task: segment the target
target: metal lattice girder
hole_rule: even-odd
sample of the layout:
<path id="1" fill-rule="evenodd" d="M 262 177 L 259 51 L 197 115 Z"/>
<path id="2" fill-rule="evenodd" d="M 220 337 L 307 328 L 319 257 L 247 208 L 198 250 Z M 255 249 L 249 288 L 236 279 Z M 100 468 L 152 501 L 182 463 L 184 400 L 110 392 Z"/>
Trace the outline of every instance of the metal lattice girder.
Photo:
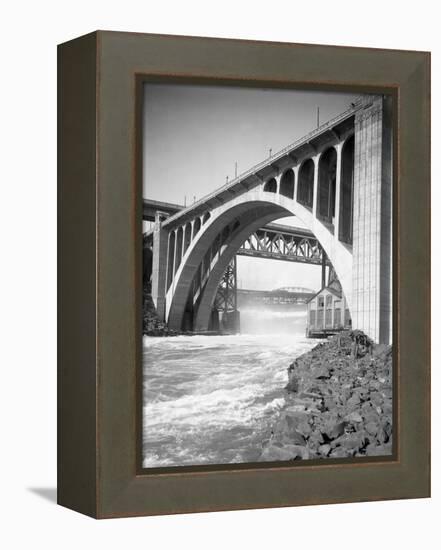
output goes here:
<path id="1" fill-rule="evenodd" d="M 217 293 L 214 301 L 213 308 L 219 311 L 227 312 L 236 311 L 237 309 L 237 275 L 236 256 L 234 256 L 226 269 L 218 287 Z"/>
<path id="2" fill-rule="evenodd" d="M 237 253 L 239 255 L 249 256 L 287 261 L 321 265 L 323 256 L 323 250 L 319 242 L 315 236 L 307 230 L 274 224 L 271 224 L 254 232 L 248 237 L 240 248 Z"/>

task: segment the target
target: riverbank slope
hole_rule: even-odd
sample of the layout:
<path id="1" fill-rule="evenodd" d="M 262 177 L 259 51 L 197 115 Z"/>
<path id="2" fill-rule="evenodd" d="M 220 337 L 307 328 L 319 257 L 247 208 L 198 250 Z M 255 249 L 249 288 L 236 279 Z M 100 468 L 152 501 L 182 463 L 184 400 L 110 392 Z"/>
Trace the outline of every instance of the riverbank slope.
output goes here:
<path id="1" fill-rule="evenodd" d="M 159 319 L 155 306 L 150 293 L 150 289 L 144 289 L 143 294 L 143 335 L 150 336 L 174 336 L 178 334 L 177 332 L 169 329 L 164 322 Z"/>
<path id="2" fill-rule="evenodd" d="M 356 331 L 347 331 L 319 344 L 310 351 L 297 358 L 289 367 L 285 403 L 263 449 L 260 460 L 267 461 L 390 455 L 392 451 L 392 351 L 391 346 L 373 344 L 363 333 Z"/>

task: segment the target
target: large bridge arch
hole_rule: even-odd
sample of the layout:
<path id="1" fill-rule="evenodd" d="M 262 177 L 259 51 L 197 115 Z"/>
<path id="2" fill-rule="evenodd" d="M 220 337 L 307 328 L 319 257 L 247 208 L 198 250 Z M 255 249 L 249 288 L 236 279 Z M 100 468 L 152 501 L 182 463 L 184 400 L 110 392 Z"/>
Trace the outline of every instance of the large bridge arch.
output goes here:
<path id="1" fill-rule="evenodd" d="M 262 216 L 244 223 L 242 229 L 236 233 L 218 260 L 210 273 L 201 296 L 195 313 L 194 328 L 197 331 L 205 330 L 209 323 L 212 308 L 219 284 L 227 267 L 244 241 L 252 233 L 261 227 L 271 222 L 280 217 L 277 213 L 271 211 L 268 214 L 262 213 Z"/>
<path id="2" fill-rule="evenodd" d="M 207 313 L 213 301 L 218 283 L 226 267 L 243 242 L 257 227 L 286 216 L 297 216 L 317 238 L 334 267 L 348 301 L 349 308 L 351 308 L 352 284 L 352 255 L 350 250 L 336 239 L 327 226 L 320 221 L 308 207 L 304 207 L 295 200 L 267 190 L 262 186 L 245 192 L 231 200 L 211 210 L 211 216 L 201 228 L 182 257 L 173 281 L 167 293 L 166 304 L 166 319 L 170 328 L 181 329 L 185 312 L 188 307 L 189 295 L 198 270 L 205 258 L 208 270 L 206 279 L 201 282 L 202 290 L 197 307 L 194 326 L 199 330 L 206 329 Z M 221 244 L 216 256 L 207 260 L 207 254 L 216 238 L 233 222 L 239 223 L 234 231 L 230 232 L 228 240 Z"/>
<path id="3" fill-rule="evenodd" d="M 166 296 L 166 319 L 169 327 L 180 331 L 193 282 L 197 276 L 197 272 L 204 266 L 204 271 L 210 274 L 220 257 L 224 257 L 225 251 L 233 247 L 230 243 L 237 243 L 237 234 L 244 234 L 243 239 L 237 246 L 237 250 L 252 230 L 244 233 L 244 228 L 254 221 L 255 225 L 260 225 L 264 219 L 266 224 L 275 219 L 289 215 L 286 211 L 269 201 L 263 201 L 257 202 L 248 200 L 223 209 L 219 212 L 213 212 L 192 243 L 182 260 Z M 208 257 L 212 247 L 215 242 L 221 242 L 215 258 Z M 230 227 L 230 232 L 226 234 L 226 227 Z M 225 240 L 221 239 L 223 234 Z M 205 280 L 200 282 L 204 284 Z"/>

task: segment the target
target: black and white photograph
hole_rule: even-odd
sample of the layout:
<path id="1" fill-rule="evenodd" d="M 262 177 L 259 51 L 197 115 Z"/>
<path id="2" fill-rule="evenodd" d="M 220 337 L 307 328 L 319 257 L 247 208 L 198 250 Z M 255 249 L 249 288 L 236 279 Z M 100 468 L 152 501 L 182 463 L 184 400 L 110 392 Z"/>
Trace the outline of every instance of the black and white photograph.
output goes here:
<path id="1" fill-rule="evenodd" d="M 246 464 L 393 456 L 394 451 L 392 334 L 393 176 L 393 109 L 392 96 L 325 91 L 147 82 L 143 87 L 142 175 L 143 187 L 143 340 L 142 467 L 146 469 L 189 466 Z"/>

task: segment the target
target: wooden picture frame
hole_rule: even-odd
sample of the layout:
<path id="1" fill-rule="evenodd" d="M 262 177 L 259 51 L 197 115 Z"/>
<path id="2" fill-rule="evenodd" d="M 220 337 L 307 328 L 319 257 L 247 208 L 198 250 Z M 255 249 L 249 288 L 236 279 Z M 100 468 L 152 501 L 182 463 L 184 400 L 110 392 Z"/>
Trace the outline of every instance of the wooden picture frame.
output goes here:
<path id="1" fill-rule="evenodd" d="M 430 53 L 424 52 L 357 48 L 98 31 L 59 46 L 59 154 L 58 189 L 59 230 L 58 503 L 95 518 L 103 518 L 424 497 L 430 496 Z M 390 94 L 394 102 L 394 324 L 395 424 L 398 436 L 394 455 L 390 458 L 286 464 L 234 465 L 147 473 L 140 468 L 141 262 L 141 232 L 140 87 L 144 80 L 364 92 Z"/>

